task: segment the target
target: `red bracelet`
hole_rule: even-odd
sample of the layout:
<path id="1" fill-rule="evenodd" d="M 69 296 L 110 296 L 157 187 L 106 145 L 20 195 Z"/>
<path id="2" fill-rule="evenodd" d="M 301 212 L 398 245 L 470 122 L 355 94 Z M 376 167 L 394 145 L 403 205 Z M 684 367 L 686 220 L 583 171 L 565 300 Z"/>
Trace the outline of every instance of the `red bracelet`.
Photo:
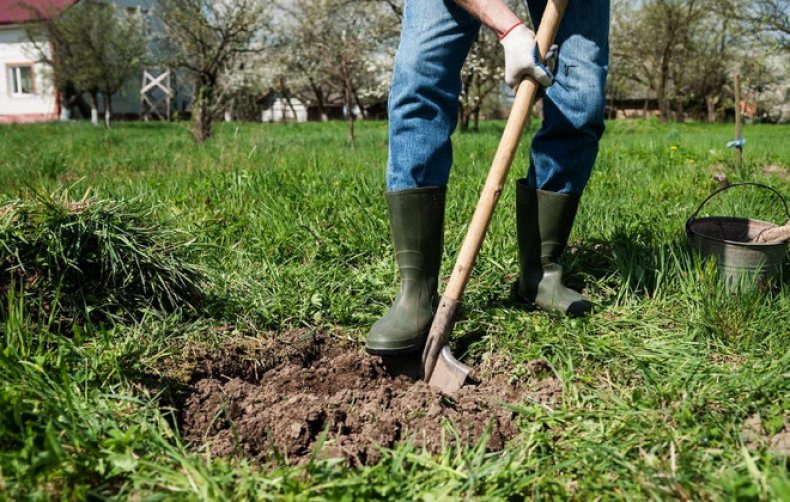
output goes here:
<path id="1" fill-rule="evenodd" d="M 505 38 L 512 30 L 519 26 L 525 24 L 521 21 L 519 21 L 519 22 L 515 24 L 503 33 L 504 34 L 499 35 L 499 40 L 501 40 Z"/>

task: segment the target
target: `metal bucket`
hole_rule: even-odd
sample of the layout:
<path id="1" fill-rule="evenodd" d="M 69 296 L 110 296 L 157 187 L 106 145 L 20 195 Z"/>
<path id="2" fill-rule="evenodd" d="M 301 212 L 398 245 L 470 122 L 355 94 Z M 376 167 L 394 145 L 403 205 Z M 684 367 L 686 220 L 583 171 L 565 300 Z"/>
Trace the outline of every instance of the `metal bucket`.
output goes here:
<path id="1" fill-rule="evenodd" d="M 752 242 L 760 233 L 777 225 L 769 222 L 737 217 L 709 217 L 697 218 L 698 214 L 711 199 L 722 192 L 736 187 L 748 185 L 755 186 L 772 191 L 783 203 L 785 213 L 790 220 L 790 210 L 784 197 L 774 188 L 758 183 L 744 182 L 730 185 L 714 192 L 705 199 L 686 223 L 686 234 L 689 247 L 699 253 L 702 258 L 715 258 L 721 279 L 730 287 L 736 287 L 745 283 L 763 284 L 780 275 L 782 265 L 787 249 L 787 243 L 762 243 Z"/>

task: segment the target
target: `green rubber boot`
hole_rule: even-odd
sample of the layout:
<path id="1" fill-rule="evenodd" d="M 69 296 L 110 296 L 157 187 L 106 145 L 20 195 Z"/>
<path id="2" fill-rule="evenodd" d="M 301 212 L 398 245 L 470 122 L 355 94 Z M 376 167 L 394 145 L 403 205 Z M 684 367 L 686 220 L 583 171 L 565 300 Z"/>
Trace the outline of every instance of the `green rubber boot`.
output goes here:
<path id="1" fill-rule="evenodd" d="M 401 274 L 401 289 L 389 311 L 373 325 L 367 337 L 366 352 L 376 355 L 393 355 L 409 353 L 420 350 L 429 330 L 438 301 L 437 286 L 443 246 L 443 226 L 446 188 L 429 187 L 389 192 L 385 195 L 388 204 L 392 237 L 394 245 L 396 261 Z"/>
<path id="2" fill-rule="evenodd" d="M 534 189 L 529 186 L 526 179 L 517 180 L 516 202 L 517 206 L 516 215 L 521 274 L 515 288 L 516 296 L 521 300 L 533 303 L 545 310 L 559 312 L 574 317 L 585 315 L 592 311 L 592 305 L 587 299 L 577 292 L 564 286 L 562 282 L 562 266 L 558 263 L 560 254 L 564 251 L 577 212 L 580 196 L 563 194 Z"/>

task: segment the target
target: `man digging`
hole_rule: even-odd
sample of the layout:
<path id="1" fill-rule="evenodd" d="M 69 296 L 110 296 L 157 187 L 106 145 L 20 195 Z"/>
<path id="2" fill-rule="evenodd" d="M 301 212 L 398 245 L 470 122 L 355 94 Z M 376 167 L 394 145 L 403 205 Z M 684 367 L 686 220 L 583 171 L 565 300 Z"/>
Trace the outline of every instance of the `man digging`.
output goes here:
<path id="1" fill-rule="evenodd" d="M 401 36 L 389 98 L 389 150 L 386 198 L 396 259 L 401 276 L 401 289 L 389 311 L 371 327 L 366 343 L 367 353 L 386 356 L 419 351 L 429 330 L 438 297 L 437 288 L 441 258 L 446 187 L 452 162 L 451 134 L 456 127 L 461 68 L 482 23 L 497 33 L 505 52 L 505 82 L 513 88 L 527 75 L 546 88 L 543 100 L 544 123 L 532 141 L 528 177 L 516 181 L 516 231 L 519 249 L 520 277 L 512 289 L 517 300 L 571 316 L 581 316 L 591 312 L 592 304 L 579 293 L 563 286 L 559 258 L 566 245 L 582 193 L 590 175 L 604 128 L 605 83 L 608 64 L 609 0 L 570 0 L 556 36 L 557 48 L 548 59 L 556 59 L 556 74 L 540 61 L 534 33 L 500 0 L 406 0 Z M 546 7 L 546 0 L 526 2 L 532 19 L 539 21 Z"/>

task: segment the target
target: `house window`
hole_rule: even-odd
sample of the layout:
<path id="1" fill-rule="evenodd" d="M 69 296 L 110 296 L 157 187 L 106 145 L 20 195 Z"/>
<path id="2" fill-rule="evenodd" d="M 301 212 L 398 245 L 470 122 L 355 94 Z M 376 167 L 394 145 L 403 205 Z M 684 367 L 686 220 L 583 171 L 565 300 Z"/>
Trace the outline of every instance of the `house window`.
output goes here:
<path id="1" fill-rule="evenodd" d="M 9 90 L 12 96 L 18 96 L 33 95 L 33 74 L 31 65 L 25 65 L 23 66 L 12 66 L 8 67 Z"/>

